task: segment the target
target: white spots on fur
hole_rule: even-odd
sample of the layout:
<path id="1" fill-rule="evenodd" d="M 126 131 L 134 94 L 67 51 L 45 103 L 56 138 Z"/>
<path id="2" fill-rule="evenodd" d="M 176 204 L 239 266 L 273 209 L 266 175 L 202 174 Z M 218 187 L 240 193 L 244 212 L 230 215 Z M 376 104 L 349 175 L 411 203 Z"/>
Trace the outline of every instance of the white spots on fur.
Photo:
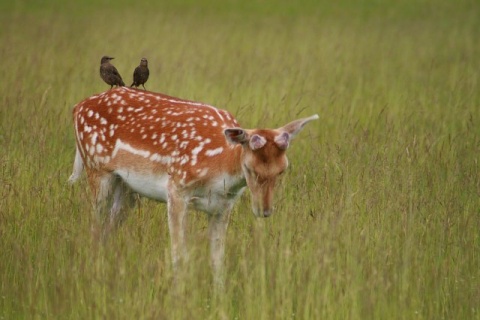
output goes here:
<path id="1" fill-rule="evenodd" d="M 153 135 L 152 133 L 151 139 L 154 140 L 157 138 L 157 134 L 155 132 Z"/>
<path id="2" fill-rule="evenodd" d="M 100 124 L 105 125 L 107 124 L 107 120 L 105 118 L 101 117 L 100 120 Z"/>
<path id="3" fill-rule="evenodd" d="M 123 111 L 123 107 L 119 107 L 117 110 L 118 113 L 122 113 Z"/>
<path id="4" fill-rule="evenodd" d="M 87 114 L 88 117 L 92 117 L 93 115 L 93 111 L 91 110 L 89 110 Z"/>
<path id="5" fill-rule="evenodd" d="M 103 149 L 103 144 L 102 146 L 99 142 L 96 146 L 96 150 L 98 154 L 102 153 Z"/>
<path id="6" fill-rule="evenodd" d="M 193 156 L 197 156 L 199 152 L 203 150 L 203 144 L 202 144 L 198 146 L 193 149 L 192 149 L 191 153 Z"/>
<path id="7" fill-rule="evenodd" d="M 192 166 L 196 165 L 197 161 L 197 157 L 199 153 L 203 150 L 203 143 L 199 143 L 201 144 L 193 149 L 192 149 L 191 153 L 192 157 L 191 160 L 191 164 Z"/>
<path id="8" fill-rule="evenodd" d="M 95 151 L 95 149 L 93 145 L 88 151 L 89 155 L 92 156 L 94 155 Z"/>
<path id="9" fill-rule="evenodd" d="M 158 162 L 164 164 L 170 164 L 172 161 L 172 157 L 168 156 L 163 156 L 157 153 L 155 153 L 151 155 L 149 159 L 152 161 Z"/>
<path id="10" fill-rule="evenodd" d="M 199 178 L 206 176 L 209 170 L 208 168 L 199 168 L 201 169 L 197 169 L 196 171 L 198 175 L 198 177 L 201 177 Z"/>
<path id="11" fill-rule="evenodd" d="M 185 156 L 182 156 L 179 164 L 182 166 L 186 164 L 190 160 L 188 155 L 183 155 Z"/>
<path id="12" fill-rule="evenodd" d="M 222 153 L 223 151 L 223 147 L 218 147 L 220 148 L 206 150 L 205 153 L 206 156 L 212 157 Z"/>
<path id="13" fill-rule="evenodd" d="M 117 104 L 121 102 L 122 102 L 123 105 L 124 102 L 123 97 L 121 95 L 117 95 L 116 93 L 112 94 L 112 96 L 111 96 L 115 104 L 116 102 Z"/>
<path id="14" fill-rule="evenodd" d="M 97 132 L 94 132 L 91 137 L 91 144 L 94 145 L 95 145 L 97 140 L 98 134 Z"/>
<path id="15" fill-rule="evenodd" d="M 140 156 L 146 158 L 150 156 L 150 152 L 146 150 L 137 149 L 129 144 L 124 142 L 119 139 L 117 139 L 115 145 L 115 147 L 112 153 L 112 158 L 116 158 L 115 157 L 120 150 L 126 151 L 132 154 Z"/>

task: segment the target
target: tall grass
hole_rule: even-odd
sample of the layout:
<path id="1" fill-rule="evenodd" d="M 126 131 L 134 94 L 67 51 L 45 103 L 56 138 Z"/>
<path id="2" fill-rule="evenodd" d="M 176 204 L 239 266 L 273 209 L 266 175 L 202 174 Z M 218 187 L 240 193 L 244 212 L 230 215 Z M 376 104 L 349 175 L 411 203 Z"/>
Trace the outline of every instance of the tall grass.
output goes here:
<path id="1" fill-rule="evenodd" d="M 0 69 L 3 80 L 0 91 L 0 319 L 218 319 L 480 319 L 480 179 L 478 159 L 480 152 L 480 45 L 480 5 L 473 1 L 347 1 L 318 3 L 314 1 L 188 1 L 135 4 L 125 1 L 48 2 L 19 1 L 0 4 Z M 101 55 L 114 55 L 114 63 L 128 84 L 141 56 L 149 59 L 151 75 L 147 89 L 212 104 L 233 112 L 244 127 L 279 126 L 298 117 L 319 113 L 321 120 L 308 125 L 289 149 L 290 168 L 276 190 L 276 215 L 264 221 L 252 218 L 248 192 L 236 206 L 228 233 L 226 258 L 227 284 L 224 296 L 214 297 L 209 266 L 205 214 L 190 212 L 188 229 L 192 258 L 181 283 L 173 283 L 165 206 L 143 198 L 128 219 L 104 248 L 93 242 L 90 231 L 92 222 L 90 196 L 85 179 L 73 187 L 65 185 L 75 156 L 71 114 L 73 105 L 89 95 L 108 89 L 97 74 Z"/>

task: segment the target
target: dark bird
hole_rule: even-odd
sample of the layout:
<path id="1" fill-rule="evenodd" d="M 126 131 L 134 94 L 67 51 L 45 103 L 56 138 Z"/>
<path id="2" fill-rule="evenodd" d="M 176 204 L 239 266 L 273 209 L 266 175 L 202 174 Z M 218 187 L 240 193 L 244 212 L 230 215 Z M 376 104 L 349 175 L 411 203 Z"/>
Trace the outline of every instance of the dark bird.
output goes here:
<path id="1" fill-rule="evenodd" d="M 125 86 L 125 84 L 122 79 L 122 78 L 117 70 L 110 62 L 110 60 L 114 59 L 113 57 L 105 56 L 103 56 L 101 60 L 100 73 L 101 78 L 108 84 L 110 84 L 112 89 L 114 85 L 119 86 Z"/>
<path id="2" fill-rule="evenodd" d="M 145 90 L 146 90 L 145 86 L 144 85 L 147 81 L 149 77 L 149 75 L 148 62 L 146 58 L 142 58 L 139 66 L 135 68 L 133 76 L 133 82 L 130 87 L 136 86 L 135 87 L 142 85 Z"/>

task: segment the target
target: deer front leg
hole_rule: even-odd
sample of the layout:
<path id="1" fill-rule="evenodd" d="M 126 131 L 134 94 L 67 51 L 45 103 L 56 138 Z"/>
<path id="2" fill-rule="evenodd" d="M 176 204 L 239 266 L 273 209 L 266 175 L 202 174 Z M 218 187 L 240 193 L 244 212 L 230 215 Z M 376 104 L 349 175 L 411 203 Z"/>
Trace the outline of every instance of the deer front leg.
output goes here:
<path id="1" fill-rule="evenodd" d="M 180 263 L 187 259 L 187 254 L 185 237 L 186 219 L 187 204 L 184 198 L 180 193 L 174 182 L 171 179 L 168 183 L 168 218 L 169 230 L 171 241 L 171 249 L 173 270 L 178 269 Z"/>
<path id="2" fill-rule="evenodd" d="M 224 272 L 224 261 L 225 243 L 226 233 L 230 216 L 231 209 L 219 214 L 214 214 L 209 216 L 209 228 L 210 248 L 212 269 L 213 269 L 214 284 L 217 289 L 222 290 L 224 286 L 224 281 L 225 277 Z"/>

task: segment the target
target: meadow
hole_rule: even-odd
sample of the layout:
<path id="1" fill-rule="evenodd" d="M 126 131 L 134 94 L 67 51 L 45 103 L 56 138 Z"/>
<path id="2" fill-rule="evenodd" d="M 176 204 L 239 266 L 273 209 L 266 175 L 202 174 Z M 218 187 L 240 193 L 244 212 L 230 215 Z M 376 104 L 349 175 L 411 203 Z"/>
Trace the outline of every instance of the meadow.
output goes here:
<path id="1" fill-rule="evenodd" d="M 25 0 L 0 3 L 0 169 L 0 319 L 480 319 L 480 41 L 480 2 L 467 0 L 262 1 L 183 0 L 179 1 L 37 1 Z M 89 189 L 85 177 L 72 187 L 66 183 L 72 169 L 75 147 L 71 110 L 78 101 L 109 88 L 98 76 L 101 55 L 115 56 L 113 62 L 128 85 L 141 57 L 148 57 L 151 76 L 146 89 L 209 104 L 231 111 L 245 128 L 278 127 L 291 120 L 317 113 L 321 119 L 309 124 L 293 142 L 288 152 L 290 167 L 275 191 L 275 214 L 266 220 L 253 218 L 248 190 L 234 208 L 226 242 L 226 291 L 220 296 L 214 295 L 208 255 L 207 220 L 203 213 L 190 211 L 188 228 L 191 259 L 181 284 L 173 283 L 166 206 L 143 198 L 106 245 L 97 245 L 90 234 L 93 220 Z"/>

